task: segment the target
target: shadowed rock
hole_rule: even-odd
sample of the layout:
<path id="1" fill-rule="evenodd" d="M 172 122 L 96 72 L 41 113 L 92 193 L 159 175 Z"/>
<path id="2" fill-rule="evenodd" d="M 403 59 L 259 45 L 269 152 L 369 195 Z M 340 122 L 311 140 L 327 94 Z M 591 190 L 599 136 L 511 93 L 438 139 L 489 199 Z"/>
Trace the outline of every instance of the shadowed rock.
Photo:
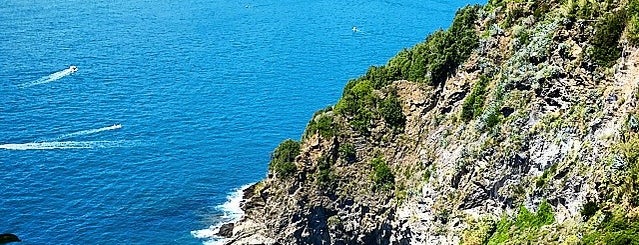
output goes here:
<path id="1" fill-rule="evenodd" d="M 4 234 L 0 234 L 0 244 L 5 244 L 13 242 L 21 242 L 21 241 L 17 236 L 13 234 L 6 233 Z"/>
<path id="2" fill-rule="evenodd" d="M 230 238 L 233 234 L 234 223 L 226 223 L 228 224 L 223 224 L 219 229 L 219 233 L 218 231 L 217 235 L 223 237 Z"/>

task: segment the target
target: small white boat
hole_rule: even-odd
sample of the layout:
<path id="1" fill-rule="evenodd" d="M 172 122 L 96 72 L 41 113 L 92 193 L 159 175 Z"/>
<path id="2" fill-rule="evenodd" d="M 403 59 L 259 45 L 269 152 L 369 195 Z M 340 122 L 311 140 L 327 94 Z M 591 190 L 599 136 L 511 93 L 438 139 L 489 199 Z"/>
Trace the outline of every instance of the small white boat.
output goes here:
<path id="1" fill-rule="evenodd" d="M 78 70 L 77 66 L 70 66 L 69 69 L 72 73 L 77 71 Z"/>

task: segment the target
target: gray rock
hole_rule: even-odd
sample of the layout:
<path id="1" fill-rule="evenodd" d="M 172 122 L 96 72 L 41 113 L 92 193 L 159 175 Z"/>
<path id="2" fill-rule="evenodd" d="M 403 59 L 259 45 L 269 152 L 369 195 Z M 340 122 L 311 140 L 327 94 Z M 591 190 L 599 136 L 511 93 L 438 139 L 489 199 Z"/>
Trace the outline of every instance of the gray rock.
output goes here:
<path id="1" fill-rule="evenodd" d="M 215 235 L 228 238 L 232 237 L 233 233 L 234 223 L 226 223 L 228 224 L 224 224 L 219 228 L 219 232 Z"/>

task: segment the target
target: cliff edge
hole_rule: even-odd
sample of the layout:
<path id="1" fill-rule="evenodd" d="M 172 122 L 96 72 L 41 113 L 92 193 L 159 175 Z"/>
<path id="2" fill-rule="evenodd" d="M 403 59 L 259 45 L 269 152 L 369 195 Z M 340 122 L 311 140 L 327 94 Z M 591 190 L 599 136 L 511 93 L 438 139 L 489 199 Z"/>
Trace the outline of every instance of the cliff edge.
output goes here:
<path id="1" fill-rule="evenodd" d="M 422 43 L 400 52 L 384 66 L 370 68 L 365 75 L 348 83 L 338 104 L 315 113 L 300 141 L 286 140 L 273 152 L 267 178 L 245 190 L 244 217 L 232 227 L 228 244 L 607 244 L 639 244 L 639 95 L 638 80 L 639 1 L 550 0 L 540 1 L 493 0 L 484 6 L 468 6 L 459 10 L 450 28 L 433 33 Z"/>

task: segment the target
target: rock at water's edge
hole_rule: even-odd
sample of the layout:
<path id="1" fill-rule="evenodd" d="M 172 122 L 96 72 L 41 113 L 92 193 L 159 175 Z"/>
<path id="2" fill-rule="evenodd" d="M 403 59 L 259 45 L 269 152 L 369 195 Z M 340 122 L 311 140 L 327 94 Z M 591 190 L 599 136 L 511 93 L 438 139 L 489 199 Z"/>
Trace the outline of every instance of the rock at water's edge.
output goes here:
<path id="1" fill-rule="evenodd" d="M 0 244 L 4 244 L 14 242 L 21 242 L 21 241 L 16 235 L 8 233 L 4 233 L 6 234 L 0 234 Z"/>
<path id="2" fill-rule="evenodd" d="M 216 235 L 227 238 L 229 238 L 233 235 L 234 223 L 226 223 L 228 224 L 224 224 L 219 228 L 219 232 Z"/>

